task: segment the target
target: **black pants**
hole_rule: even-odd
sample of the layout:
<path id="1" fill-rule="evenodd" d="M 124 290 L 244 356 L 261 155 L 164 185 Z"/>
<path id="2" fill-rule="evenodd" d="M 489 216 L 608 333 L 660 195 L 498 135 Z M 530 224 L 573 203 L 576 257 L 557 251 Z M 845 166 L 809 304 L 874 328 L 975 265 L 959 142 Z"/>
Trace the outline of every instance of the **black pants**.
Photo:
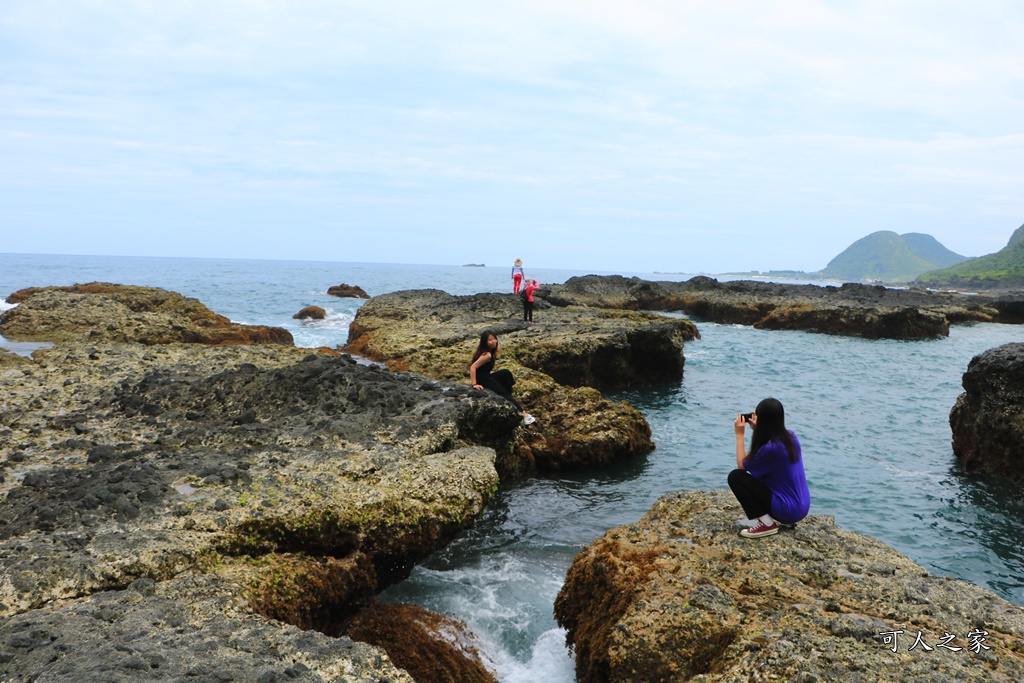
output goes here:
<path id="1" fill-rule="evenodd" d="M 772 493 L 768 486 L 744 470 L 733 469 L 728 476 L 728 483 L 735 496 L 743 508 L 748 519 L 755 519 L 771 512 L 771 503 Z"/>
<path id="2" fill-rule="evenodd" d="M 512 397 L 512 390 L 515 380 L 510 370 L 503 368 L 489 374 L 481 379 L 479 383 L 484 387 L 492 391 L 513 404 L 521 411 L 523 410 L 522 406 Z"/>
<path id="3" fill-rule="evenodd" d="M 533 313 L 534 303 L 525 299 L 523 303 L 524 311 L 524 321 L 533 322 Z"/>

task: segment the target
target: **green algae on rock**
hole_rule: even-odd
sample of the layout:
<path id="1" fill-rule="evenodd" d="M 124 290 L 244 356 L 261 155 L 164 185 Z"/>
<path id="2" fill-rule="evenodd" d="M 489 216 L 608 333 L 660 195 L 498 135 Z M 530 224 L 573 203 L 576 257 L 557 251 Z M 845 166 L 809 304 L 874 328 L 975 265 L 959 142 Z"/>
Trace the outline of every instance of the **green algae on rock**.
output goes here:
<path id="1" fill-rule="evenodd" d="M 177 342 L 228 345 L 265 343 L 293 345 L 292 335 L 282 328 L 238 324 L 211 311 L 198 300 L 158 288 L 95 282 L 64 287 L 26 288 L 7 296 L 7 302 L 19 304 L 0 315 L 0 334 L 16 341 L 48 341 L 77 340 L 137 342 L 149 345 Z"/>
<path id="2" fill-rule="evenodd" d="M 509 404 L 466 387 L 360 364 L 347 357 L 280 344 L 210 345 L 199 343 L 149 343 L 151 328 L 128 316 L 113 323 L 107 339 L 66 340 L 0 369 L 0 492 L 6 495 L 0 518 L 0 678 L 86 677 L 100 671 L 116 680 L 129 680 L 141 661 L 148 680 L 179 680 L 189 675 L 308 681 L 411 680 L 375 648 L 312 633 L 305 636 L 271 617 L 334 635 L 384 586 L 407 575 L 414 563 L 474 522 L 498 489 L 497 460 L 509 450 L 521 417 Z M 23 317 L 24 329 L 48 339 L 50 322 L 80 303 L 80 293 L 36 293 L 17 308 L 41 301 L 55 307 L 47 317 Z M 159 642 L 144 648 L 118 635 L 125 629 Z M 90 635 L 83 626 L 98 614 L 106 624 Z M 115 341 L 143 331 L 146 343 Z M 231 615 L 203 615 L 231 603 Z"/>
<path id="3" fill-rule="evenodd" d="M 638 523 L 611 530 L 576 556 L 555 605 L 555 614 L 576 654 L 579 683 L 646 683 L 689 680 L 711 683 L 731 681 L 1004 681 L 1024 679 L 1024 610 L 986 590 L 958 580 L 935 576 L 877 540 L 836 527 L 831 517 L 816 514 L 772 537 L 751 541 L 738 536 L 735 521 L 743 513 L 730 491 L 693 492 L 664 495 Z M 938 647 L 949 634 L 954 635 L 958 651 Z"/>
<path id="4" fill-rule="evenodd" d="M 515 395 L 538 422 L 517 432 L 514 468 L 502 468 L 503 475 L 538 468 L 550 470 L 605 463 L 651 451 L 650 428 L 641 414 L 626 403 L 607 401 L 596 388 L 646 386 L 680 380 L 683 369 L 683 342 L 700 337 L 692 322 L 641 312 L 572 307 L 558 309 L 539 300 L 535 326 L 520 321 L 521 308 L 513 295 L 485 294 L 457 297 L 438 290 L 413 290 L 378 296 L 365 303 L 351 325 L 347 350 L 401 369 L 453 381 L 466 382 L 469 361 L 482 331 L 492 330 L 500 339 L 498 367 L 508 368 L 516 378 Z"/>

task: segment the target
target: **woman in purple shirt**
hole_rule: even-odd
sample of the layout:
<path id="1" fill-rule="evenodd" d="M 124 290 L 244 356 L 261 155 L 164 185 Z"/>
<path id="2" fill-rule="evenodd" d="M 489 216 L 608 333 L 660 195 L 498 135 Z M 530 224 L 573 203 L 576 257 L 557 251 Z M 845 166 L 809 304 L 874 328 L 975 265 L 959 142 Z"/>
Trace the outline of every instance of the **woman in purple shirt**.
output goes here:
<path id="1" fill-rule="evenodd" d="M 800 444 L 796 435 L 785 427 L 783 406 L 776 398 L 766 398 L 759 403 L 754 413 L 738 415 L 735 422 L 737 468 L 729 474 L 728 483 L 744 510 L 748 519 L 739 534 L 746 538 L 758 538 L 778 533 L 778 523 L 794 524 L 807 516 L 810 506 L 810 496 L 806 481 Z M 753 433 L 749 456 L 745 451 L 745 427 L 748 422 L 753 426 Z"/>

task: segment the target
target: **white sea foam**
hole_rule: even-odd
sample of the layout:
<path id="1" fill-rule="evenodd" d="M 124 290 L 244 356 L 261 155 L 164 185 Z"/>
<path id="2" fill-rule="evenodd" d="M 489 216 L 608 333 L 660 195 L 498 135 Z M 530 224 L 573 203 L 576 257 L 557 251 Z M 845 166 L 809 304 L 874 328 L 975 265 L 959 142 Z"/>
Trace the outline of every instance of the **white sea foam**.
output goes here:
<path id="1" fill-rule="evenodd" d="M 343 345 L 347 342 L 349 326 L 354 319 L 354 313 L 325 309 L 326 315 L 323 320 L 291 320 L 283 325 L 293 336 L 296 346 L 309 348 L 324 346 L 331 348 Z"/>
<path id="2" fill-rule="evenodd" d="M 529 661 L 522 662 L 500 650 L 488 652 L 483 649 L 484 645 L 480 649 L 486 658 L 485 662 L 495 673 L 500 683 L 573 683 L 575 679 L 575 660 L 565 645 L 566 631 L 556 628 L 543 633 L 534 645 Z"/>

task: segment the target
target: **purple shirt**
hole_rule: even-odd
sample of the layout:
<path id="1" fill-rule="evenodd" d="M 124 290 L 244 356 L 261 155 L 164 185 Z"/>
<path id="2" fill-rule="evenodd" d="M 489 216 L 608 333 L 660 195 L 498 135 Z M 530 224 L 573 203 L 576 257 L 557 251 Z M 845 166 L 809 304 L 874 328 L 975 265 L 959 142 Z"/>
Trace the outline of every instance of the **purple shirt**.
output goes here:
<path id="1" fill-rule="evenodd" d="M 799 441 L 794 433 L 790 432 L 797 455 L 796 462 L 791 462 L 785 444 L 776 440 L 766 443 L 755 453 L 743 461 L 745 470 L 765 484 L 772 491 L 771 514 L 777 521 L 787 524 L 793 524 L 803 519 L 808 514 L 810 506 L 810 495 L 806 480 Z"/>

